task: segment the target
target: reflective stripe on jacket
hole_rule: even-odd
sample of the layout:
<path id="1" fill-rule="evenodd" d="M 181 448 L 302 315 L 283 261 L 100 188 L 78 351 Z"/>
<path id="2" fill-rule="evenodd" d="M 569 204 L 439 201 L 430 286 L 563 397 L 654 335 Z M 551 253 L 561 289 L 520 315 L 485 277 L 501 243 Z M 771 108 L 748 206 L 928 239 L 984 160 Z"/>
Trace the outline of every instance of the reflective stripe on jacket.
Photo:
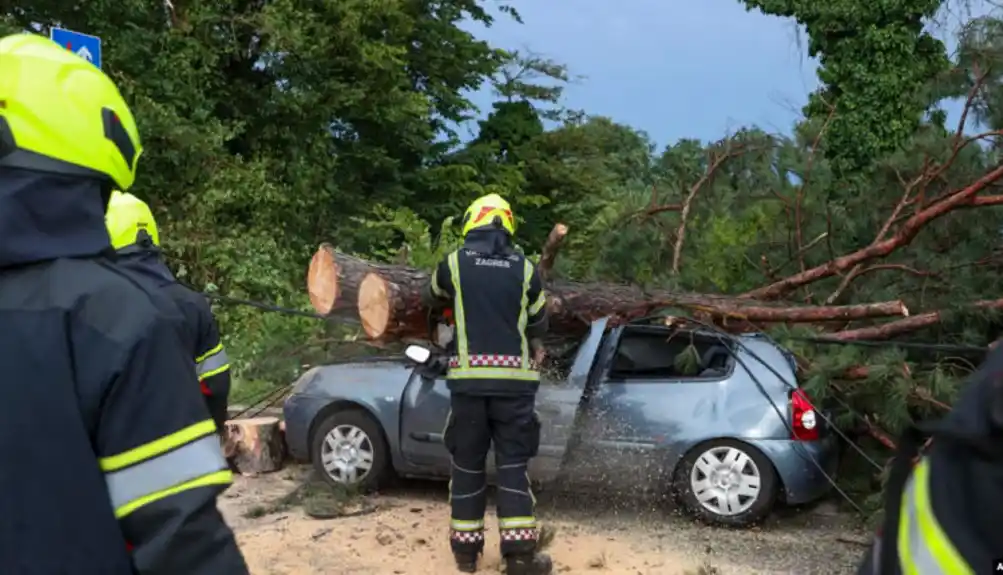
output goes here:
<path id="1" fill-rule="evenodd" d="M 229 359 L 223 346 L 222 343 L 218 343 L 207 351 L 195 359 L 196 367 L 196 373 L 200 380 L 205 380 L 226 371 L 230 368 Z"/>
<path id="2" fill-rule="evenodd" d="M 899 518 L 899 529 L 897 537 L 897 547 L 901 570 L 904 575 L 971 575 L 975 573 L 958 551 L 947 534 L 941 526 L 933 509 L 930 494 L 930 462 L 924 457 L 914 469 L 903 493 Z"/>
<path id="3" fill-rule="evenodd" d="M 455 342 L 455 356 L 451 358 L 447 379 L 451 390 L 468 393 L 518 393 L 535 392 L 540 380 L 539 372 L 532 366 L 530 344 L 531 332 L 545 328 L 545 294 L 535 266 L 523 256 L 514 252 L 490 255 L 478 250 L 476 244 L 468 242 L 464 247 L 451 253 L 438 265 L 430 283 L 431 294 L 440 299 L 451 300 L 456 329 Z"/>

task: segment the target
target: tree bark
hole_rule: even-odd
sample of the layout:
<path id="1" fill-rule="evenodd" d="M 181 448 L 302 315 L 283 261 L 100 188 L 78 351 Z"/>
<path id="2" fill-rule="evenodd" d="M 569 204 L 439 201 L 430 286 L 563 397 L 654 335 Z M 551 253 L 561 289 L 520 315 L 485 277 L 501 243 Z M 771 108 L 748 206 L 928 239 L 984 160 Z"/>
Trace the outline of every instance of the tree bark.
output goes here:
<path id="1" fill-rule="evenodd" d="M 739 298 L 713 295 L 681 294 L 663 291 L 646 292 L 635 286 L 597 283 L 553 282 L 547 287 L 551 332 L 572 337 L 586 330 L 591 322 L 602 317 L 613 316 L 622 321 L 645 317 L 665 308 L 685 308 L 709 319 L 732 321 L 732 327 L 744 330 L 754 323 L 810 323 L 839 320 L 843 321 L 892 316 L 909 316 L 909 311 L 901 301 L 894 301 L 842 306 L 773 306 Z M 358 291 L 358 313 L 367 336 L 375 340 L 390 341 L 409 338 L 426 339 L 430 338 L 429 311 L 421 302 L 421 291 L 428 282 L 428 275 L 420 270 L 403 266 L 382 266 L 380 270 L 368 273 Z M 385 274 L 392 269 L 392 277 Z"/>
<path id="2" fill-rule="evenodd" d="M 358 305 L 359 289 L 363 280 L 368 273 L 377 272 L 394 282 L 407 282 L 407 276 L 415 271 L 407 266 L 379 264 L 337 251 L 331 244 L 322 243 L 311 259 L 307 275 L 307 289 L 312 306 L 318 314 L 326 316 L 347 316 L 358 321 Z"/>
<path id="3" fill-rule="evenodd" d="M 397 281 L 392 281 L 377 273 L 367 273 L 360 286 L 358 296 L 358 313 L 364 330 L 369 338 L 380 341 L 387 341 L 413 338 L 420 339 L 430 339 L 432 332 L 429 324 L 430 310 L 423 304 L 421 294 L 428 282 L 428 276 L 415 269 L 409 274 L 397 274 Z"/>
<path id="4" fill-rule="evenodd" d="M 889 316 L 909 316 L 909 311 L 901 301 L 893 301 L 841 306 L 774 306 L 740 298 L 713 295 L 683 294 L 661 291 L 644 291 L 634 286 L 610 284 L 560 282 L 548 289 L 548 311 L 552 330 L 566 332 L 579 331 L 590 322 L 602 317 L 613 316 L 622 322 L 645 317 L 665 308 L 680 308 L 689 310 L 708 320 L 725 321 L 725 327 L 731 326 L 743 331 L 758 323 L 815 323 L 829 321 L 846 321 Z"/>
<path id="5" fill-rule="evenodd" d="M 257 417 L 259 418 L 239 419 L 226 422 L 226 430 L 224 442 L 224 454 L 242 475 L 252 475 L 277 471 L 281 469 L 285 458 L 285 444 L 281 421 L 275 417 Z"/>

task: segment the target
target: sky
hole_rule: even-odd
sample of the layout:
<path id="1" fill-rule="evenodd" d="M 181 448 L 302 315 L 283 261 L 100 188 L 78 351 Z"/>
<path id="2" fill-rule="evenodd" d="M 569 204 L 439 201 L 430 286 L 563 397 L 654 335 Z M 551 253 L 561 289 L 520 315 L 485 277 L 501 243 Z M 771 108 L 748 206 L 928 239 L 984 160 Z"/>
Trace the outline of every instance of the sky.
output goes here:
<path id="1" fill-rule="evenodd" d="M 734 129 L 754 124 L 770 132 L 789 133 L 809 95 L 817 86 L 816 63 L 807 56 L 805 38 L 793 20 L 748 11 L 738 0 L 510 0 L 525 21 L 521 25 L 502 14 L 491 28 L 471 25 L 467 28 L 497 47 L 529 51 L 568 65 L 570 74 L 583 77 L 565 90 L 564 106 L 604 116 L 647 132 L 660 147 L 682 138 L 717 140 Z M 489 110 L 493 98 L 488 88 L 471 97 L 482 110 Z M 937 35 L 945 38 L 958 14 L 943 17 Z M 948 104 L 949 117 L 957 118 L 961 106 Z"/>

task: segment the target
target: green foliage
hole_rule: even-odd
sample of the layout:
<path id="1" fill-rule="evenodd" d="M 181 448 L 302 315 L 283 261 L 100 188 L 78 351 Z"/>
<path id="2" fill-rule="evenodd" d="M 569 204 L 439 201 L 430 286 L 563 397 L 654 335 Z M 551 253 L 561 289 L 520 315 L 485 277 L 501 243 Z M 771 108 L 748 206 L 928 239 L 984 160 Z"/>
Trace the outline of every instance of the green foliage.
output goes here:
<path id="1" fill-rule="evenodd" d="M 758 9 L 768 14 L 793 18 L 806 29 L 808 36 L 808 53 L 820 61 L 818 75 L 823 87 L 811 97 L 804 113 L 811 118 L 833 117 L 825 151 L 838 173 L 849 175 L 872 165 L 873 160 L 898 150 L 914 133 L 931 102 L 927 97 L 929 84 L 948 68 L 944 44 L 925 31 L 924 24 L 941 7 L 941 0 L 833 0 L 822 2 L 811 0 L 742 0 L 748 9 Z"/>
<path id="2" fill-rule="evenodd" d="M 371 231 L 374 245 L 367 255 L 375 259 L 391 262 L 404 263 L 426 269 L 431 269 L 461 244 L 462 240 L 452 218 L 447 218 L 443 221 L 437 234 L 433 234 L 430 226 L 417 214 L 406 208 L 391 209 L 377 205 L 371 219 L 364 219 L 359 222 Z"/>

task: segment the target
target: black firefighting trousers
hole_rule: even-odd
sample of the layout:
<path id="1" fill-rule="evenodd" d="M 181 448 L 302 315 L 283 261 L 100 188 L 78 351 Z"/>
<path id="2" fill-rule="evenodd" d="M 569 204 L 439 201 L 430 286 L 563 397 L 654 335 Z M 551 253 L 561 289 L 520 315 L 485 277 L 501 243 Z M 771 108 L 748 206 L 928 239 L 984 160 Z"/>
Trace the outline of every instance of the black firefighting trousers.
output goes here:
<path id="1" fill-rule="evenodd" d="M 451 411 L 444 434 L 444 442 L 452 457 L 452 467 L 450 487 L 451 515 L 450 541 L 453 552 L 460 555 L 480 553 L 484 545 L 484 517 L 486 505 L 486 461 L 488 452 L 493 442 L 497 472 L 497 511 L 503 556 L 533 553 L 536 549 L 537 527 L 534 512 L 535 500 L 531 490 L 527 468 L 529 460 L 537 454 L 540 440 L 540 423 L 535 413 L 535 396 L 487 396 L 453 393 L 451 397 Z"/>

